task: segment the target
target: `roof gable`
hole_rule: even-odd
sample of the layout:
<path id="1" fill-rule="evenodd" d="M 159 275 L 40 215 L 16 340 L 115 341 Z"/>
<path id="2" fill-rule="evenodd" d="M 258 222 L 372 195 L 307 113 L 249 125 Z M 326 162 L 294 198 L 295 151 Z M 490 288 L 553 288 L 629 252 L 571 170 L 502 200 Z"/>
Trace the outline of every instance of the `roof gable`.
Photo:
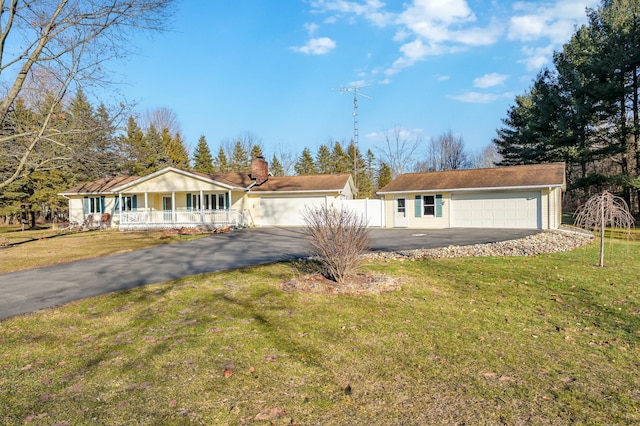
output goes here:
<path id="1" fill-rule="evenodd" d="M 410 173 L 401 175 L 379 190 L 379 194 L 399 192 L 443 190 L 498 189 L 555 186 L 565 188 L 565 163 L 559 162 L 557 163 L 526 165 L 490 168 L 417 173 Z"/>

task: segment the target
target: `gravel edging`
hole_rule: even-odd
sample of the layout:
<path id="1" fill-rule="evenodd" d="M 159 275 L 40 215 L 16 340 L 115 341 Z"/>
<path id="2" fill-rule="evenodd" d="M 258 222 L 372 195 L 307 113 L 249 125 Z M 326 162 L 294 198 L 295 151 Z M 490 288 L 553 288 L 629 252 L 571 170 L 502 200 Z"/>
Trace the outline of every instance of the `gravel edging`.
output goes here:
<path id="1" fill-rule="evenodd" d="M 429 249 L 403 250 L 392 252 L 374 252 L 364 255 L 365 259 L 372 260 L 381 259 L 385 260 L 400 259 L 430 259 L 464 257 L 499 256 L 534 256 L 539 254 L 569 251 L 588 244 L 594 240 L 594 236 L 590 233 L 571 227 L 564 227 L 557 230 L 548 230 L 524 238 L 499 242 L 466 246 L 452 246 Z"/>

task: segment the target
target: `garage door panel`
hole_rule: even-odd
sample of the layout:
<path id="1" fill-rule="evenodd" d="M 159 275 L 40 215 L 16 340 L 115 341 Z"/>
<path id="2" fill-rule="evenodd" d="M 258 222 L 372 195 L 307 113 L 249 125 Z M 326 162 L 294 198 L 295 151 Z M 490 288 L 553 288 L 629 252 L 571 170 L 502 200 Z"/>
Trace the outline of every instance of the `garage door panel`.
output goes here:
<path id="1" fill-rule="evenodd" d="M 497 192 L 493 193 L 480 193 L 452 194 L 451 227 L 484 227 L 507 228 L 540 228 L 541 224 L 540 207 L 540 192 Z"/>
<path id="2" fill-rule="evenodd" d="M 299 198 L 283 197 L 260 197 L 260 222 L 261 226 L 305 226 L 303 214 L 306 207 L 312 208 L 324 206 L 327 198 L 323 197 L 303 197 Z"/>

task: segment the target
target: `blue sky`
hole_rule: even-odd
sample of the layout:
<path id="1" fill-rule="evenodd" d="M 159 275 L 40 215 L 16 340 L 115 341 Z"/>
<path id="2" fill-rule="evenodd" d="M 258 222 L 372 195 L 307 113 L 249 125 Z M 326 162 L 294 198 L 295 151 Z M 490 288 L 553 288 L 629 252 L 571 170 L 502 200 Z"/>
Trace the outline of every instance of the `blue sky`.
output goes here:
<path id="1" fill-rule="evenodd" d="M 305 145 L 315 151 L 319 145 L 337 140 L 349 142 L 353 136 L 353 96 L 331 90 L 335 88 L 370 85 L 360 90 L 373 99 L 358 99 L 359 142 L 361 151 L 372 149 L 377 155 L 384 142 L 384 131 L 401 128 L 406 139 L 421 138 L 425 153 L 427 141 L 449 130 L 463 138 L 468 149 L 478 151 L 490 143 L 515 96 L 527 90 L 538 71 L 550 62 L 552 53 L 568 41 L 576 26 L 586 21 L 585 8 L 599 6 L 596 0 L 504 1 L 482 0 L 409 0 L 401 1 L 361 0 L 262 0 L 206 1 L 182 0 L 170 31 L 134 41 L 138 52 L 115 70 L 127 84 L 119 88 L 126 99 L 137 102 L 137 111 L 165 107 L 175 111 L 188 145 L 195 146 L 200 135 L 205 135 L 213 152 L 224 142 L 249 132 L 261 142 L 268 160 L 275 151 L 299 154 Z"/>

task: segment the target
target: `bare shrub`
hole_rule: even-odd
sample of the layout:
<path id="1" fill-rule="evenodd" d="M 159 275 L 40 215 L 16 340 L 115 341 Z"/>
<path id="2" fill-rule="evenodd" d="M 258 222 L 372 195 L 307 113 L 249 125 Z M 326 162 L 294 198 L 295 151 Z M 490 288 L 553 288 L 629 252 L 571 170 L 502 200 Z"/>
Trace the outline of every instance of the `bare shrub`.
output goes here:
<path id="1" fill-rule="evenodd" d="M 345 282 L 346 277 L 355 274 L 362 262 L 362 255 L 369 250 L 369 234 L 366 221 L 363 217 L 352 211 L 344 209 L 340 210 L 324 206 L 317 208 L 306 208 L 303 213 L 306 224 L 306 239 L 310 246 L 310 254 L 316 257 L 321 266 L 321 272 L 326 278 L 341 284 Z"/>
<path id="2" fill-rule="evenodd" d="M 626 229 L 629 234 L 630 230 L 634 223 L 634 219 L 629 211 L 629 207 L 623 199 L 613 195 L 605 190 L 603 193 L 593 196 L 587 200 L 587 202 L 578 209 L 575 216 L 575 226 L 585 229 L 592 230 L 600 229 L 600 262 L 599 266 L 604 266 L 604 243 L 605 229 L 608 225 L 613 228 L 619 228 Z"/>

